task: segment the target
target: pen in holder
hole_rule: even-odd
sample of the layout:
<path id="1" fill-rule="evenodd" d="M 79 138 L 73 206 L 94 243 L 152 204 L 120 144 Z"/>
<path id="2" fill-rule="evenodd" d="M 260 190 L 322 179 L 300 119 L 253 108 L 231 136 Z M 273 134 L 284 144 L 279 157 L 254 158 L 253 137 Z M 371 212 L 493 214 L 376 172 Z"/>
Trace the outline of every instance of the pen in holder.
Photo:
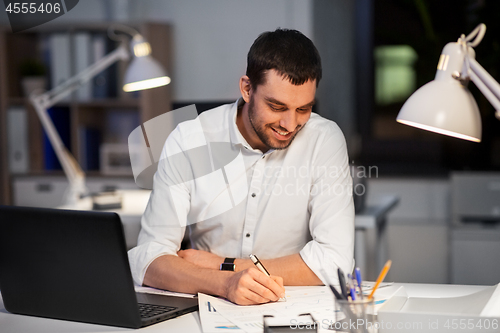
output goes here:
<path id="1" fill-rule="evenodd" d="M 367 298 L 359 300 L 345 300 L 335 299 L 335 317 L 336 321 L 334 325 L 334 329 L 340 332 L 363 333 L 377 333 L 377 324 L 374 315 L 374 298 Z"/>

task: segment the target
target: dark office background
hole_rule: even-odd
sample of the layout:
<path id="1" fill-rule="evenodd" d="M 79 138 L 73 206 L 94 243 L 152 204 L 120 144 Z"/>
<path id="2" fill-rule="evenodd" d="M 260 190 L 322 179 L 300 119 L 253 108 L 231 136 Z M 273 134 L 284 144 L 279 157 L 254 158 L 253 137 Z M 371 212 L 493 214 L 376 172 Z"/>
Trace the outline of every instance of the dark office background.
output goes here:
<path id="1" fill-rule="evenodd" d="M 477 102 L 481 113 L 483 131 L 481 144 L 443 136 L 397 123 L 395 119 L 405 101 L 413 91 L 433 79 L 441 50 L 449 42 L 454 42 L 463 34 L 467 35 L 480 23 L 486 23 L 487 29 L 484 39 L 475 49 L 478 62 L 498 81 L 500 76 L 500 0 L 358 0 L 356 10 L 357 128 L 362 140 L 359 160 L 366 165 L 378 165 L 381 174 L 400 175 L 444 175 L 453 170 L 500 170 L 500 121 L 495 118 L 495 110 L 472 83 L 468 85 Z M 396 72 L 396 80 L 390 88 L 391 76 Z M 394 96 L 394 84 L 398 84 L 399 95 Z"/>

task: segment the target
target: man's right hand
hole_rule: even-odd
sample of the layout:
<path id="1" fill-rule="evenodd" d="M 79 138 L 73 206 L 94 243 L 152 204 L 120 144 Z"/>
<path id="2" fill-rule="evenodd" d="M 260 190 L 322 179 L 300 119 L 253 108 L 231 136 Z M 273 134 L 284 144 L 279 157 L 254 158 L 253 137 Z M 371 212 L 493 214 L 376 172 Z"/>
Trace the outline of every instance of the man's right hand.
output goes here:
<path id="1" fill-rule="evenodd" d="M 226 285 L 226 293 L 225 297 L 229 300 L 240 305 L 249 305 L 266 303 L 279 300 L 281 298 L 285 297 L 285 291 L 282 278 L 277 276 L 272 276 L 268 277 L 257 269 L 253 267 L 233 274 L 228 279 Z"/>

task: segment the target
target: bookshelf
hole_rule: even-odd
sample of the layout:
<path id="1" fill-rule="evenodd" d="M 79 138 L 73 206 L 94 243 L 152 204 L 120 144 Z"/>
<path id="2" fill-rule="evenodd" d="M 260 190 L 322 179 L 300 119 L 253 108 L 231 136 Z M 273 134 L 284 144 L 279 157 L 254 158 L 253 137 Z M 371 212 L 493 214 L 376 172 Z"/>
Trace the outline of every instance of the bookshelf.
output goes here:
<path id="1" fill-rule="evenodd" d="M 34 109 L 28 99 L 23 94 L 20 83 L 21 79 L 19 68 L 26 59 L 35 58 L 46 64 L 48 81 L 47 91 L 54 86 L 49 79 L 60 74 L 54 72 L 49 60 L 55 51 L 50 48 L 54 43 L 46 41 L 56 35 L 64 35 L 73 43 L 74 36 L 106 36 L 106 54 L 116 47 L 107 36 L 107 30 L 111 23 L 105 24 L 53 25 L 48 24 L 19 33 L 12 33 L 9 27 L 0 26 L 0 204 L 12 204 L 12 182 L 14 176 L 45 175 L 64 174 L 60 170 L 49 170 L 48 163 L 47 143 L 44 144 L 43 130 Z M 66 100 L 57 104 L 55 116 L 60 121 L 67 117 L 66 123 L 59 125 L 69 129 L 66 140 L 69 149 L 86 172 L 94 177 L 113 177 L 112 174 L 103 175 L 94 159 L 89 163 L 89 154 L 99 157 L 99 147 L 105 143 L 115 143 L 126 144 L 127 128 L 137 126 L 171 109 L 171 85 L 133 93 L 126 93 L 121 90 L 121 83 L 127 66 L 126 62 L 119 62 L 107 74 L 106 83 L 113 86 L 108 88 L 105 94 L 100 91 L 96 93 L 97 82 L 92 82 L 93 86 L 84 98 L 74 93 Z M 130 24 L 142 34 L 151 45 L 153 57 L 163 65 L 167 72 L 171 73 L 172 48 L 170 27 L 162 23 L 147 22 L 140 24 Z M 13 137 L 20 136 L 18 129 L 8 124 L 13 109 L 25 110 L 25 151 L 29 157 L 26 167 L 21 173 L 10 165 Z M 71 45 L 70 62 L 71 77 L 80 71 L 75 66 L 77 55 L 73 54 L 75 47 Z M 92 139 L 94 145 L 89 145 L 87 138 Z M 56 115 L 67 113 L 64 117 Z M 95 44 L 88 44 L 93 47 L 95 52 Z M 123 177 L 123 173 L 116 177 Z M 96 60 L 91 59 L 90 64 Z"/>

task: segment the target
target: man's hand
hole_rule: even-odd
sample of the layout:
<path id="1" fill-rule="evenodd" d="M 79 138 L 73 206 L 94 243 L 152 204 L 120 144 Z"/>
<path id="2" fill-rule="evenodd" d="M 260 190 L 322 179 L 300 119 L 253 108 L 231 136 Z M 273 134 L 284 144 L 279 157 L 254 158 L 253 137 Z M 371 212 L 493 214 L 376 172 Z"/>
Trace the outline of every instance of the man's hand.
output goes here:
<path id="1" fill-rule="evenodd" d="M 277 301 L 284 296 L 283 278 L 276 276 L 267 276 L 254 267 L 250 267 L 239 272 L 228 272 L 229 276 L 225 284 L 225 292 L 223 296 L 227 299 L 239 305 L 246 305 L 259 304 Z M 221 264 L 224 260 L 224 258 L 202 250 L 189 249 L 187 250 L 182 250 L 177 253 L 179 257 L 187 261 L 200 267 L 216 270 L 219 270 Z"/>
<path id="2" fill-rule="evenodd" d="M 265 303 L 273 301 L 277 301 L 285 296 L 285 290 L 283 286 L 283 278 L 275 276 L 268 277 L 257 269 L 255 268 L 248 268 L 248 269 L 232 274 L 227 281 L 227 287 L 225 295 L 225 298 L 239 305 L 249 305 Z"/>
<path id="3" fill-rule="evenodd" d="M 220 266 L 225 259 L 209 252 L 203 251 L 201 250 L 189 249 L 186 250 L 182 250 L 177 253 L 179 257 L 200 267 L 218 270 L 220 269 Z"/>

